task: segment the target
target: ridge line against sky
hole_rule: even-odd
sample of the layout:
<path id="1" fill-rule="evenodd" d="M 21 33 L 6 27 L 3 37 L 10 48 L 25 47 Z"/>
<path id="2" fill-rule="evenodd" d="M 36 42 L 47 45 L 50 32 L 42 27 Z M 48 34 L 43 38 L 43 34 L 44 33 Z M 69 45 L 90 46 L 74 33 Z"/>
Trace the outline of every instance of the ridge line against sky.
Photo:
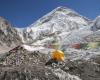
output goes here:
<path id="1" fill-rule="evenodd" d="M 96 16 L 100 15 L 100 0 L 0 0 L 0 16 L 6 18 L 7 20 L 11 22 L 11 24 L 12 24 L 17 27 L 26 27 L 30 25 L 40 18 L 48 13 L 54 9 L 60 6 L 62 6 L 67 7 L 79 13 L 79 14 L 84 16 L 88 18 L 93 20 L 94 18 L 95 20 Z"/>

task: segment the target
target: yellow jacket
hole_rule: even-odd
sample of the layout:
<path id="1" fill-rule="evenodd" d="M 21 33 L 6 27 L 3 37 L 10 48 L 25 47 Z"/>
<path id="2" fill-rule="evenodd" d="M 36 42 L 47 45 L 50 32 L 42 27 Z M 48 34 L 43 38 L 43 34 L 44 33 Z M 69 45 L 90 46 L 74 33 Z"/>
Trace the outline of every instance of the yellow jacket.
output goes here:
<path id="1" fill-rule="evenodd" d="M 54 50 L 52 53 L 52 59 L 54 59 L 58 61 L 64 61 L 64 53 L 62 51 L 58 50 Z"/>

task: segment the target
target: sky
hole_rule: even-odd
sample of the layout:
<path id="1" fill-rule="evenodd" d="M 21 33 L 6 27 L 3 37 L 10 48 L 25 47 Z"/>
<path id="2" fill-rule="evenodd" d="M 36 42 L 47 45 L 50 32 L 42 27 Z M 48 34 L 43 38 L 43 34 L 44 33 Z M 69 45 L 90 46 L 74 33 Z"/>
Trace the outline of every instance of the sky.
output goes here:
<path id="1" fill-rule="evenodd" d="M 26 27 L 30 25 L 40 18 L 48 13 L 54 9 L 60 6 L 64 6 L 65 7 L 70 8 L 82 15 L 92 20 L 96 18 L 99 14 L 100 16 L 100 0 L 0 0 L 0 16 L 8 20 L 13 26 L 18 27 Z"/>

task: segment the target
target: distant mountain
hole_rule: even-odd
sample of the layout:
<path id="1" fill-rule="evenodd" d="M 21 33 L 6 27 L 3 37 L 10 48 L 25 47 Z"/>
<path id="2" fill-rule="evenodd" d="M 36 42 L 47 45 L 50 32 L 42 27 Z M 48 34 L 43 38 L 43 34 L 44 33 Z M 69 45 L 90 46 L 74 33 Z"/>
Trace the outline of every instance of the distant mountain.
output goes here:
<path id="1" fill-rule="evenodd" d="M 0 55 L 2 53 L 6 53 L 4 52 L 8 51 L 17 45 L 21 43 L 21 40 L 18 34 L 16 29 L 13 27 L 11 25 L 8 21 L 1 17 L 0 18 Z"/>
<path id="2" fill-rule="evenodd" d="M 91 30 L 95 31 L 100 30 L 100 16 L 98 16 L 94 21 L 93 26 L 92 24 Z"/>
<path id="3" fill-rule="evenodd" d="M 49 13 L 38 20 L 34 23 L 32 24 L 27 28 L 23 31 L 24 41 L 25 42 L 27 43 L 28 42 L 30 43 L 31 41 L 31 43 L 35 41 L 44 39 L 46 37 L 44 36 L 49 37 L 49 35 L 56 32 L 60 33 L 64 32 L 68 32 L 79 29 L 80 28 L 83 26 L 86 26 L 91 24 L 92 22 L 92 21 L 80 15 L 76 12 L 68 8 L 63 7 L 59 7 L 55 9 Z"/>

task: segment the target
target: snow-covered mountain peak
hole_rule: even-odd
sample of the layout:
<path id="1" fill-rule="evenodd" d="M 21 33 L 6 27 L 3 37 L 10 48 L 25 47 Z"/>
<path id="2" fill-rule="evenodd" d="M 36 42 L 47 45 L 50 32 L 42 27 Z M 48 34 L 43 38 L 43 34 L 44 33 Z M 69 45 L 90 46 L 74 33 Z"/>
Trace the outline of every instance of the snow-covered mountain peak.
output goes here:
<path id="1" fill-rule="evenodd" d="M 95 31 L 100 30 L 100 16 L 97 16 L 92 25 L 92 30 Z"/>
<path id="2" fill-rule="evenodd" d="M 79 29 L 80 28 L 83 26 L 85 26 L 89 25 L 91 21 L 86 18 L 84 18 L 84 17 L 80 15 L 76 12 L 75 11 L 65 7 L 57 7 L 57 8 L 53 10 L 49 13 L 38 20 L 34 23 L 32 24 L 24 30 L 24 35 L 23 33 L 25 40 L 26 41 L 30 41 L 28 42 L 40 39 L 40 36 L 42 40 L 45 36 L 46 36 L 51 34 L 55 32 L 59 32 L 60 33 L 64 32 L 68 32 Z"/>
<path id="3" fill-rule="evenodd" d="M 100 16 L 97 16 L 95 20 L 95 21 L 97 24 L 96 23 L 97 27 L 99 25 L 100 27 Z"/>
<path id="4" fill-rule="evenodd" d="M 57 22 L 63 21 L 63 22 L 67 20 L 67 23 L 69 21 L 70 23 L 70 21 L 80 24 L 78 23 L 86 25 L 89 24 L 89 20 L 91 22 L 89 19 L 85 18 L 84 17 L 80 15 L 76 12 L 75 11 L 65 7 L 59 6 L 61 7 L 57 7 L 57 8 L 53 10 L 49 13 L 41 18 L 31 25 L 28 27 L 32 27 L 41 25 L 45 23 L 52 22 L 58 21 Z"/>
<path id="5" fill-rule="evenodd" d="M 98 15 L 97 18 L 100 18 L 100 15 Z"/>
<path id="6" fill-rule="evenodd" d="M 58 7 L 53 10 L 53 12 L 58 12 L 56 11 L 61 12 L 68 12 L 66 13 L 72 12 L 76 14 L 78 13 L 73 10 L 69 8 L 61 6 Z"/>

